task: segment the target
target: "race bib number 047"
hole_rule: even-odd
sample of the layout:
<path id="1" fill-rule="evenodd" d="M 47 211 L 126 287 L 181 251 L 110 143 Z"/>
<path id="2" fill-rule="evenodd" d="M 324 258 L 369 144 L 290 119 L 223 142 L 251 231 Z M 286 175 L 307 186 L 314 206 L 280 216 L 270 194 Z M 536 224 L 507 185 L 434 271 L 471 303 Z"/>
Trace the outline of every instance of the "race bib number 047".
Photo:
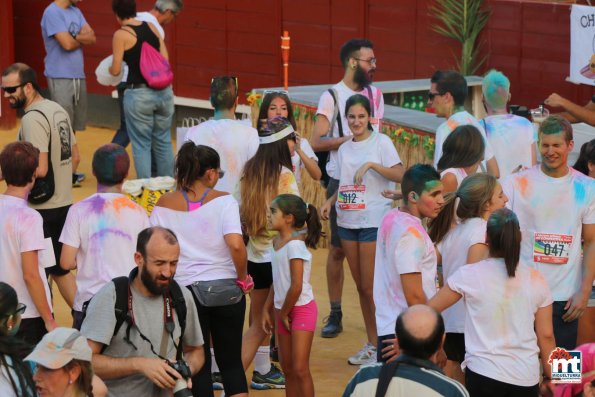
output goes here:
<path id="1" fill-rule="evenodd" d="M 365 185 L 344 185 L 339 187 L 337 202 L 340 210 L 361 210 L 365 209 L 365 201 L 364 197 L 366 188 Z"/>
<path id="2" fill-rule="evenodd" d="M 534 261 L 536 262 L 563 265 L 568 263 L 571 245 L 573 241 L 573 236 L 560 234 L 534 233 Z"/>

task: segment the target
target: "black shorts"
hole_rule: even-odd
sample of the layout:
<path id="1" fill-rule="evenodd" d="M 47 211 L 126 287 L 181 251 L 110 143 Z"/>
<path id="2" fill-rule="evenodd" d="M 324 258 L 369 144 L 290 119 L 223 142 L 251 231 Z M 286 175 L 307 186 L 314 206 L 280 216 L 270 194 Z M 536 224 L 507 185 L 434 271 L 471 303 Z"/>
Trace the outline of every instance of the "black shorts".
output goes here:
<path id="1" fill-rule="evenodd" d="M 248 273 L 252 277 L 254 284 L 254 289 L 269 289 L 272 285 L 273 281 L 272 270 L 272 266 L 271 262 L 257 263 L 248 261 Z"/>
<path id="2" fill-rule="evenodd" d="M 465 355 L 465 339 L 463 333 L 446 333 L 446 336 L 444 344 L 444 350 L 448 359 L 448 360 L 455 361 L 460 363 L 464 361 Z"/>
<path id="3" fill-rule="evenodd" d="M 45 269 L 46 276 L 62 276 L 68 274 L 70 270 L 65 270 L 60 267 L 60 260 L 62 244 L 58 241 L 62 232 L 70 206 L 70 205 L 51 209 L 40 209 L 36 210 L 42 215 L 43 222 L 44 238 L 51 238 L 56 260 L 56 265 Z"/>
<path id="4" fill-rule="evenodd" d="M 330 242 L 333 247 L 341 248 L 341 240 L 338 231 L 336 206 L 332 204 L 329 217 L 330 227 Z M 337 191 L 339 187 L 339 180 L 330 177 L 328 184 L 326 194 L 327 199 L 334 195 Z"/>

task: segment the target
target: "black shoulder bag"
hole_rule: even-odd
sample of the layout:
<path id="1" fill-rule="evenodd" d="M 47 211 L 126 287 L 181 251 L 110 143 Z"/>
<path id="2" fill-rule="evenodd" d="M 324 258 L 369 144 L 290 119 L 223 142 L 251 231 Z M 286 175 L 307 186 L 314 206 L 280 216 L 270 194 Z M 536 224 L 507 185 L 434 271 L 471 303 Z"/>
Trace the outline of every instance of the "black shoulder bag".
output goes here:
<path id="1" fill-rule="evenodd" d="M 49 130 L 48 159 L 48 167 L 46 175 L 43 177 L 37 177 L 28 197 L 28 201 L 32 204 L 41 204 L 46 202 L 54 195 L 55 189 L 55 182 L 51 156 L 52 148 L 52 126 L 47 117 L 44 113 L 37 109 L 33 109 L 25 113 L 26 114 L 34 111 L 40 113 L 46 120 L 48 122 Z"/>

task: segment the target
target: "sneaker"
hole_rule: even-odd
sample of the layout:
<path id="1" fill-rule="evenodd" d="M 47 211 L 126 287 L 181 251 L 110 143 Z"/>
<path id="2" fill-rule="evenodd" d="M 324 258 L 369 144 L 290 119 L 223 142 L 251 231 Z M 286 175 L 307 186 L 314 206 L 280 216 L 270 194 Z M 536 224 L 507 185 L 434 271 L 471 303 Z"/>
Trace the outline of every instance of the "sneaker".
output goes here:
<path id="1" fill-rule="evenodd" d="M 223 386 L 221 374 L 218 372 L 214 373 L 213 372 L 211 376 L 212 378 L 213 390 L 223 390 L 224 388 Z"/>
<path id="2" fill-rule="evenodd" d="M 257 371 L 253 371 L 253 374 L 251 384 L 251 388 L 257 390 L 280 389 L 285 389 L 285 378 L 283 374 L 280 369 L 273 364 L 271 364 L 271 368 L 269 372 L 265 374 L 261 374 Z"/>
<path id="3" fill-rule="evenodd" d="M 321 331 L 321 336 L 324 338 L 334 338 L 338 336 L 343 330 L 342 323 L 342 311 L 337 311 L 335 312 L 331 311 L 329 315 L 323 320 L 324 326 Z"/>
<path id="4" fill-rule="evenodd" d="M 72 186 L 75 187 L 81 187 L 81 184 L 83 180 L 84 182 L 86 175 L 83 173 L 73 173 L 72 176 Z"/>
<path id="5" fill-rule="evenodd" d="M 352 365 L 362 365 L 368 363 L 372 359 L 376 360 L 376 347 L 369 343 L 366 343 L 360 351 L 354 355 L 348 358 L 348 363 Z"/>

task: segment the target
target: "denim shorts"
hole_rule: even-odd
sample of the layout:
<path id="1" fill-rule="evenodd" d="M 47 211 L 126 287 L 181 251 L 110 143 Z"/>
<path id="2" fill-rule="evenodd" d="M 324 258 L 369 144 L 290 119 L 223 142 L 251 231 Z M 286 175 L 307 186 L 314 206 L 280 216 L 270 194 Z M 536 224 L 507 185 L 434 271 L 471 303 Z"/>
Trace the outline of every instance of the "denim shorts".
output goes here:
<path id="1" fill-rule="evenodd" d="M 369 228 L 349 229 L 338 226 L 338 233 L 341 240 L 363 242 L 373 242 L 377 240 L 377 234 L 378 228 Z"/>

